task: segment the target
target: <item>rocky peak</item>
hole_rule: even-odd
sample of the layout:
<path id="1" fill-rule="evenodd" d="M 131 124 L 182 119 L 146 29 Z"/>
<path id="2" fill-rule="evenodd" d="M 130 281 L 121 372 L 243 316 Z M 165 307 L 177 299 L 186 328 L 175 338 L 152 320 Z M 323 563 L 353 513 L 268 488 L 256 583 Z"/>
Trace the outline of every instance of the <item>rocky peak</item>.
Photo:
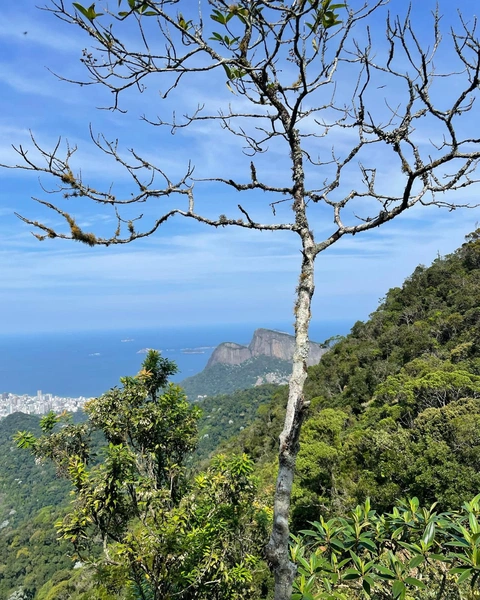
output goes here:
<path id="1" fill-rule="evenodd" d="M 218 363 L 234 365 L 238 365 L 251 358 L 251 353 L 248 347 L 232 342 L 226 342 L 221 344 L 215 349 L 210 358 L 207 367 Z"/>
<path id="2" fill-rule="evenodd" d="M 225 364 L 236 365 L 240 364 L 251 358 L 258 356 L 268 356 L 291 362 L 293 358 L 294 348 L 294 336 L 278 331 L 260 328 L 255 331 L 249 345 L 245 346 L 231 342 L 225 342 L 219 345 L 212 354 L 207 365 L 207 368 L 219 363 Z M 322 355 L 326 350 L 319 344 L 314 342 L 310 342 L 310 349 L 308 363 L 309 366 L 318 363 Z"/>

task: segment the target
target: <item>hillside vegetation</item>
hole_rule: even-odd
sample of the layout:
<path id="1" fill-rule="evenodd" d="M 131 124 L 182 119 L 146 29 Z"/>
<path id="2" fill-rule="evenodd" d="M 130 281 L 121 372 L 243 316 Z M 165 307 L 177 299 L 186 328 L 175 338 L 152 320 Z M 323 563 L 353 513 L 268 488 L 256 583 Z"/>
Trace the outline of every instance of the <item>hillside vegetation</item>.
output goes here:
<path id="1" fill-rule="evenodd" d="M 202 413 L 199 422 L 199 439 L 195 455 L 196 459 L 206 459 L 223 442 L 229 439 L 249 425 L 255 418 L 260 407 L 270 402 L 280 388 L 272 384 L 267 384 L 249 389 L 239 390 L 229 394 L 208 397 L 199 403 Z"/>
<path id="2" fill-rule="evenodd" d="M 448 548 L 458 555 L 449 561 L 454 566 L 465 546 L 442 546 L 444 538 L 458 545 L 458 522 L 475 530 L 480 512 L 479 498 L 473 500 L 480 488 L 480 239 L 479 230 L 455 253 L 436 260 L 429 268 L 419 266 L 400 288 L 391 289 L 367 322 L 357 322 L 348 336 L 338 339 L 319 364 L 309 369 L 306 392 L 310 405 L 302 433 L 293 498 L 293 527 L 296 532 L 308 527 L 317 549 L 315 556 L 299 542 L 294 552 L 309 557 L 310 567 L 300 562 L 306 585 L 314 559 L 323 564 L 328 576 L 329 560 L 347 560 L 349 588 L 347 595 L 321 597 L 358 598 L 358 585 L 372 585 L 365 573 L 356 579 L 360 565 L 349 551 L 348 532 L 360 518 L 366 520 L 362 526 L 367 546 L 355 545 L 355 556 L 367 557 L 374 544 L 377 554 L 370 556 L 388 570 L 409 556 L 403 575 L 396 575 L 396 590 L 416 586 L 406 580 L 436 581 L 436 593 L 430 596 L 419 587 L 412 597 L 417 600 L 444 596 L 453 585 L 451 598 L 459 598 L 456 579 L 449 575 L 447 587 L 442 582 L 447 577 L 441 563 L 427 569 Z M 17 429 L 29 429 L 38 435 L 38 419 L 14 414 L 0 424 L 0 516 L 3 522 L 0 531 L 0 598 L 23 587 L 27 597 L 42 600 L 101 598 L 91 571 L 73 568 L 66 542 L 56 542 L 53 522 L 60 516 L 59 507 L 68 500 L 68 487 L 46 464 L 36 464 L 28 453 L 15 450 L 10 438 Z M 198 422 L 199 440 L 196 453 L 189 458 L 186 486 L 193 492 L 200 481 L 205 493 L 225 480 L 215 470 L 223 459 L 205 476 L 191 475 L 199 461 L 208 470 L 208 455 L 221 452 L 229 456 L 243 452 L 253 458 L 262 506 L 267 505 L 274 489 L 278 435 L 282 425 L 287 394 L 286 386 L 265 385 L 227 395 L 206 398 L 198 404 L 204 411 Z M 428 542 L 431 555 L 422 567 L 418 556 L 410 566 L 413 550 L 406 547 L 399 535 Z M 258 585 L 251 579 L 250 598 L 267 598 L 265 564 Z M 102 598 L 132 598 L 119 588 L 109 595 L 104 589 Z M 331 547 L 325 533 L 330 516 L 336 547 Z M 442 511 L 460 511 L 465 501 L 473 501 L 453 518 L 437 514 Z M 403 514 L 414 520 L 397 534 Z M 314 572 L 315 591 L 327 589 Z M 299 579 L 297 598 L 309 598 Z M 377 545 L 378 532 L 371 523 L 383 527 L 381 545 Z M 392 598 L 387 575 L 384 598 Z M 394 548 L 396 553 L 386 560 L 386 548 Z M 382 585 L 376 573 L 372 574 L 374 586 Z M 426 513 L 433 524 L 426 534 Z M 433 503 L 438 503 L 434 511 L 421 512 Z M 317 522 L 313 536 L 310 522 Z M 245 506 L 258 506 L 249 499 Z"/>
<path id="3" fill-rule="evenodd" d="M 234 365 L 218 363 L 206 368 L 201 372 L 184 380 L 180 384 L 191 401 L 203 400 L 198 396 L 213 396 L 223 394 L 230 394 L 238 390 L 251 388 L 259 384 L 274 383 L 286 383 L 291 373 L 292 367 L 291 362 L 268 356 L 255 356 L 238 365 Z"/>
<path id="4" fill-rule="evenodd" d="M 321 515 L 343 514 L 370 496 L 373 507 L 382 510 L 390 509 L 398 497 L 417 496 L 422 504 L 438 502 L 441 509 L 456 507 L 480 490 L 480 230 L 470 235 L 466 244 L 449 256 L 435 260 L 429 268 L 419 266 L 400 288 L 391 289 L 367 322 L 357 322 L 349 335 L 339 341 L 322 359 L 319 365 L 310 368 L 306 392 L 311 404 L 302 433 L 294 493 L 294 524 L 300 528 Z M 256 421 L 225 447 L 241 448 L 256 459 L 266 492 L 271 492 L 276 462 L 276 439 L 282 423 L 286 392 L 283 388 L 274 400 L 260 408 Z"/>
<path id="5" fill-rule="evenodd" d="M 11 438 L 19 430 L 29 429 L 38 434 L 40 430 L 38 417 L 16 413 L 0 421 L 0 598 L 7 599 L 11 590 L 22 589 L 26 598 L 33 598 L 37 590 L 54 576 L 66 569 L 68 573 L 73 563 L 68 555 L 71 549 L 69 544 L 59 542 L 53 524 L 62 514 L 62 507 L 68 503 L 69 482 L 56 477 L 54 467 L 49 464 L 37 464 L 31 454 L 19 451 Z"/>

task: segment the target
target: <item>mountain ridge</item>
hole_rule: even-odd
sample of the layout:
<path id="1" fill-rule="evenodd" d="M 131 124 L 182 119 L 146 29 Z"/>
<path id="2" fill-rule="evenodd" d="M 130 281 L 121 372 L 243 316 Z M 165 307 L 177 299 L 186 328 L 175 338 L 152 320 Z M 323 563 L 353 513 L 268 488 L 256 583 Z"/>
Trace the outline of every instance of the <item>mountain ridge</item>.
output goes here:
<path id="1" fill-rule="evenodd" d="M 239 365 L 254 357 L 261 356 L 271 357 L 290 362 L 293 358 L 295 342 L 294 336 L 284 332 L 263 328 L 259 328 L 254 331 L 251 342 L 246 346 L 233 342 L 224 342 L 215 348 L 206 366 L 207 369 L 217 364 L 235 365 Z M 326 348 L 320 344 L 313 342 L 309 342 L 310 347 L 307 365 L 311 366 L 319 362 L 322 355 L 326 352 Z"/>

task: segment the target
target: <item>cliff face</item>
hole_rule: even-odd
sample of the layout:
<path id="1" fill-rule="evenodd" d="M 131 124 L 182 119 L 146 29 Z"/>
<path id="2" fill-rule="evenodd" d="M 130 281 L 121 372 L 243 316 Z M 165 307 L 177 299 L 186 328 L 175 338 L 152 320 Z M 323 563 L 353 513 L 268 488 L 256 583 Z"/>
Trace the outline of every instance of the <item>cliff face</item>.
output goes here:
<path id="1" fill-rule="evenodd" d="M 286 361 L 292 361 L 294 349 L 294 337 L 286 333 L 264 329 L 257 329 L 254 334 L 249 346 L 244 346 L 230 342 L 226 342 L 219 345 L 212 354 L 207 365 L 207 368 L 219 363 L 223 364 L 238 365 L 253 357 L 260 356 L 267 356 L 277 358 Z M 320 345 L 310 341 L 310 350 L 308 364 L 310 366 L 319 362 L 321 357 L 326 350 Z"/>
<path id="2" fill-rule="evenodd" d="M 210 358 L 207 367 L 219 363 L 223 364 L 236 365 L 240 364 L 251 358 L 251 353 L 248 347 L 231 342 L 226 342 L 221 344 L 215 349 Z"/>

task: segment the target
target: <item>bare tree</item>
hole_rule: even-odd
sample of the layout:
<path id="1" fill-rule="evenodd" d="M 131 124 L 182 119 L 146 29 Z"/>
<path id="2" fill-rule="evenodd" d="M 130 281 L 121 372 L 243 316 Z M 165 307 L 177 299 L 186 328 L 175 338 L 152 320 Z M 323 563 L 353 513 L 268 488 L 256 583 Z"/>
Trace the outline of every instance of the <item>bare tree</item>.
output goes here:
<path id="1" fill-rule="evenodd" d="M 83 52 L 82 61 L 90 77 L 81 83 L 100 84 L 112 92 L 112 110 L 121 110 L 121 93 L 134 87 L 142 91 L 145 80 L 159 74 L 166 83 L 161 95 L 164 99 L 197 75 L 220 70 L 233 94 L 231 103 L 221 107 L 200 106 L 191 114 L 167 119 L 142 117 L 153 126 L 168 127 L 174 132 L 207 121 L 219 123 L 224 133 L 239 137 L 251 162 L 244 180 L 233 179 L 223 171 L 213 178 L 195 178 L 190 162 L 183 177 L 173 181 L 164 169 L 132 150 L 127 159 L 108 138 L 91 136 L 96 146 L 124 167 L 133 180 L 134 191 L 130 197 L 118 197 L 112 188 L 98 192 L 70 168 L 75 148 L 44 150 L 32 135 L 35 160 L 23 146 L 14 147 L 21 159 L 18 165 L 2 165 L 48 174 L 57 179 L 54 191 L 67 198 L 87 199 L 114 208 L 118 226 L 109 238 L 81 230 L 73 215 L 58 203 L 36 200 L 65 219 L 65 232 L 20 215 L 21 220 L 36 228 L 35 236 L 78 240 L 90 245 L 126 244 L 151 235 L 166 221 L 177 215 L 213 226 L 233 226 L 256 230 L 291 231 L 299 236 L 302 258 L 295 308 L 295 350 L 286 416 L 279 447 L 279 468 L 274 505 L 274 525 L 266 553 L 275 575 L 275 600 L 289 600 L 296 569 L 289 557 L 289 509 L 300 431 L 307 406 L 304 396 L 311 302 L 314 292 L 314 265 L 317 255 L 345 236 L 365 232 L 388 222 L 415 205 L 456 206 L 446 193 L 477 183 L 474 173 L 480 158 L 480 140 L 469 133 L 465 115 L 471 114 L 479 84 L 480 48 L 475 25 L 459 17 L 459 31 L 448 31 L 449 67 L 445 73 L 435 68 L 441 52 L 440 13 L 433 12 L 429 45 L 416 35 L 409 9 L 403 18 L 385 14 L 385 37 L 374 45 L 368 23 L 379 16 L 389 0 L 378 0 L 353 8 L 327 0 L 240 0 L 232 5 L 225 0 L 200 1 L 198 12 L 191 14 L 191 4 L 182 0 L 120 0 L 114 10 L 105 1 L 89 7 L 52 0 L 48 10 L 61 19 L 83 30 L 92 39 L 93 47 Z M 259 223 L 253 211 L 240 204 L 234 207 L 231 215 L 212 218 L 197 212 L 194 186 L 213 181 L 239 192 L 269 192 L 272 221 Z M 142 229 L 143 221 L 124 217 L 126 206 L 177 195 L 180 205 L 159 215 L 152 224 Z M 273 147 L 282 149 L 292 168 L 284 183 L 263 178 L 258 167 L 259 156 Z M 386 181 L 381 168 L 389 163 L 395 167 L 396 181 Z M 138 37 L 121 38 L 124 22 L 134 25 Z M 278 217 L 286 201 L 292 215 L 285 222 Z M 331 231 L 319 240 L 313 229 L 320 224 Z M 202 4 L 208 13 L 204 20 Z"/>

